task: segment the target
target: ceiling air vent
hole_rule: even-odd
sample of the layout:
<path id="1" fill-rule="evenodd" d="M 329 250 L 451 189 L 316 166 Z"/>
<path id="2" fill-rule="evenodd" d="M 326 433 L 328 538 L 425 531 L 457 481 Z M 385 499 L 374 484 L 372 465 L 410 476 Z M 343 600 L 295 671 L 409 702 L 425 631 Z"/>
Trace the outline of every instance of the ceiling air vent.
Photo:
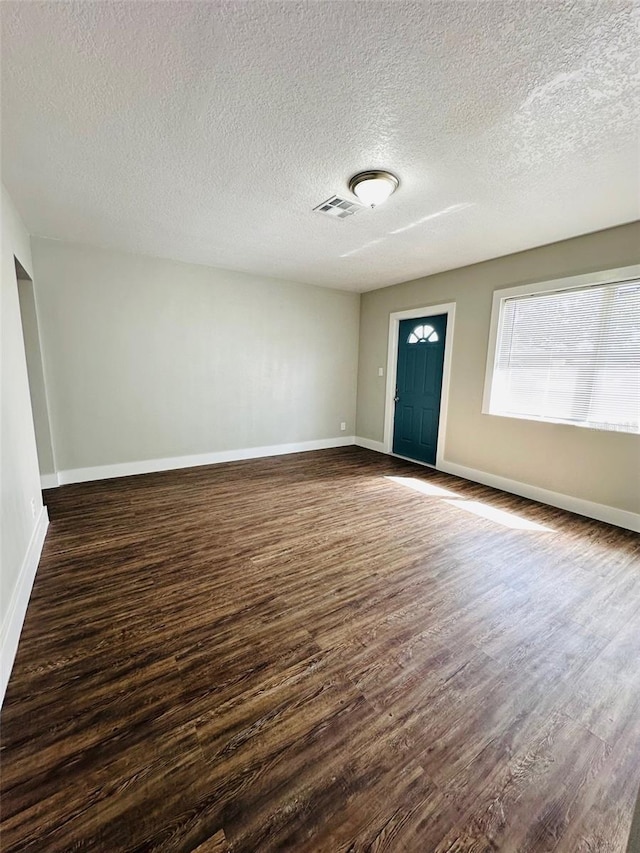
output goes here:
<path id="1" fill-rule="evenodd" d="M 333 218 L 345 218 L 352 215 L 365 207 L 357 202 L 350 201 L 337 196 L 333 196 L 313 209 L 317 211 Z"/>

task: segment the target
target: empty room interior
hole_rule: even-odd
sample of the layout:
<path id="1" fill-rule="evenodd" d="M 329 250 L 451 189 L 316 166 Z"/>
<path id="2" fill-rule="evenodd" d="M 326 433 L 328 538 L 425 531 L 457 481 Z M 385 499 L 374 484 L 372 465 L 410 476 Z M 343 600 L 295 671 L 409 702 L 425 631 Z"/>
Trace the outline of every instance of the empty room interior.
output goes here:
<path id="1" fill-rule="evenodd" d="M 8 853 L 175 851 L 179 853 L 628 853 L 640 851 L 640 128 L 638 5 L 630 0 L 163 0 L 5 0 L 1 5 L 2 280 L 1 291 L 0 851 Z"/>

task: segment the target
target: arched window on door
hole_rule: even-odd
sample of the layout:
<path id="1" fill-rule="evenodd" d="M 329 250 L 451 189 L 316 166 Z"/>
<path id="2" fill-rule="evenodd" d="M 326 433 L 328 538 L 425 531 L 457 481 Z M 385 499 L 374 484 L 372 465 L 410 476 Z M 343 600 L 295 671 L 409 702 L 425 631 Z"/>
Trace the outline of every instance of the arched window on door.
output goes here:
<path id="1" fill-rule="evenodd" d="M 416 326 L 410 334 L 407 340 L 409 344 L 435 343 L 439 340 L 439 336 L 432 326 L 420 324 Z"/>

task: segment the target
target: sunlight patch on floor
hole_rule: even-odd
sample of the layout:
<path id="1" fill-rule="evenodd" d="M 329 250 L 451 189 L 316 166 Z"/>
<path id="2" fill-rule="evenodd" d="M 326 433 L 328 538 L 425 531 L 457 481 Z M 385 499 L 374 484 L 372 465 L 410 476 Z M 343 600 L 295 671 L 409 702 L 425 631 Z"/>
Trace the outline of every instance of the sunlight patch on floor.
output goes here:
<path id="1" fill-rule="evenodd" d="M 446 489 L 413 477 L 384 475 L 386 479 L 429 497 L 439 497 L 445 499 L 446 503 L 508 528 L 541 532 L 554 532 L 554 530 L 541 524 L 531 521 L 516 514 L 495 508 L 483 502 L 464 499 L 461 495 Z"/>
<path id="2" fill-rule="evenodd" d="M 384 478 L 428 496 L 439 497 L 459 497 L 456 493 L 438 486 L 422 481 L 417 478 L 410 477 L 392 476 L 389 475 Z"/>
<path id="3" fill-rule="evenodd" d="M 542 532 L 554 532 L 553 529 L 534 522 L 512 513 L 500 510 L 478 501 L 460 500 L 444 500 L 450 505 L 466 511 L 509 528 Z"/>

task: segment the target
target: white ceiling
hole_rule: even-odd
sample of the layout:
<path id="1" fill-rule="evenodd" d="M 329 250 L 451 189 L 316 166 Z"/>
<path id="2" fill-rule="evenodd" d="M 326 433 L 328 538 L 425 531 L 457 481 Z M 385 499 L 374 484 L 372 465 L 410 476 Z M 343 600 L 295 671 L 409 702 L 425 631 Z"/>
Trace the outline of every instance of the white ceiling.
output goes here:
<path id="1" fill-rule="evenodd" d="M 31 233 L 347 289 L 367 290 L 626 222 L 639 218 L 638 35 L 630 2 L 565 0 L 416 2 L 365 0 L 290 2 L 141 2 L 2 2 L 2 114 L 3 178 Z M 355 171 L 382 166 L 397 172 L 402 185 L 385 206 L 336 221 L 311 210 L 330 195 L 347 193 L 346 182 Z"/>

